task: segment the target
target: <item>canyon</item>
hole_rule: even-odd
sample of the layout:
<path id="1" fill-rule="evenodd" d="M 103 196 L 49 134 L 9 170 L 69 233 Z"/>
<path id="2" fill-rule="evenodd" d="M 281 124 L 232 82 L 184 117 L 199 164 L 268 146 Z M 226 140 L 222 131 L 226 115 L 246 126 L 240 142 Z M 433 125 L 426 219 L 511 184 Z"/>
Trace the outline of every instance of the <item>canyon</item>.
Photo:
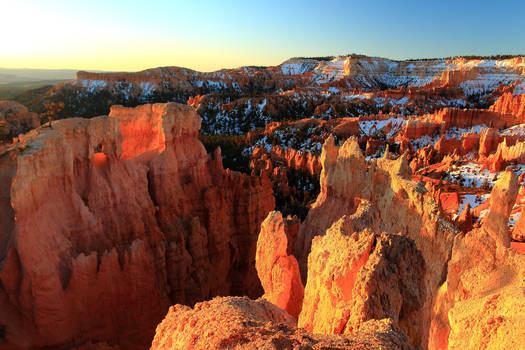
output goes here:
<path id="1" fill-rule="evenodd" d="M 493 58 L 455 58 L 399 61 L 358 55 L 326 58 L 294 58 L 272 67 L 249 67 L 205 73 L 177 67 L 163 67 L 135 73 L 78 73 L 75 80 L 53 86 L 33 101 L 0 101 L 0 230 L 0 349 L 285 349 L 519 349 L 525 332 L 525 168 L 525 58 L 521 56 Z"/>
<path id="2" fill-rule="evenodd" d="M 200 125 L 199 116 L 189 107 L 173 104 L 157 104 L 131 108 L 113 107 L 109 115 L 90 119 L 66 119 L 34 130 L 22 136 L 2 154 L 2 235 L 1 260 L 2 302 L 0 322 L 5 328 L 5 340 L 19 348 L 36 348 L 79 344 L 94 339 L 120 345 L 124 348 L 143 349 L 151 342 L 156 324 L 161 321 L 169 305 L 177 302 L 189 304 L 218 295 L 238 295 L 259 296 L 261 288 L 254 266 L 257 233 L 261 222 L 274 205 L 270 183 L 266 180 L 224 170 L 219 153 L 209 157 L 196 136 Z"/>

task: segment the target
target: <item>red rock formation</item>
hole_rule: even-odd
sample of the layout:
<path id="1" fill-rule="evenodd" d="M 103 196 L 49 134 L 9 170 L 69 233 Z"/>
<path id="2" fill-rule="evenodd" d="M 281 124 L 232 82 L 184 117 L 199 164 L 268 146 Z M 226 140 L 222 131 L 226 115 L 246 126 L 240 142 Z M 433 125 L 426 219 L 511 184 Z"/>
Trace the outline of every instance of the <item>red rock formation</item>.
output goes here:
<path id="1" fill-rule="evenodd" d="M 444 192 L 440 194 L 440 205 L 442 209 L 445 213 L 452 214 L 457 212 L 459 207 L 459 196 L 457 192 Z"/>
<path id="2" fill-rule="evenodd" d="M 387 319 L 379 321 L 374 320 L 364 323 L 359 332 L 354 337 L 317 335 L 293 326 L 294 320 L 282 310 L 264 300 L 253 301 L 246 298 L 224 297 L 196 304 L 193 310 L 186 306 L 176 305 L 171 307 L 163 322 L 158 327 L 150 350 L 195 349 L 295 349 L 346 349 L 350 350 L 367 349 L 400 349 L 407 350 L 412 349 L 402 331 Z"/>
<path id="3" fill-rule="evenodd" d="M 432 135 L 440 129 L 441 125 L 437 123 L 430 121 L 425 120 L 409 119 L 405 125 L 402 133 L 404 137 L 410 140 L 418 138 L 425 135 Z"/>
<path id="4" fill-rule="evenodd" d="M 522 206 L 520 217 L 516 223 L 516 224 L 511 234 L 511 238 L 516 241 L 525 242 L 525 205 L 523 208 Z"/>
<path id="5" fill-rule="evenodd" d="M 475 79 L 479 75 L 480 71 L 478 67 L 474 67 L 469 70 L 445 70 L 438 79 L 437 79 L 432 83 L 438 84 L 438 86 L 447 87 L 452 87 L 457 86 L 461 83 L 465 81 Z"/>
<path id="6" fill-rule="evenodd" d="M 482 229 L 496 242 L 507 248 L 510 246 L 510 240 L 508 224 L 508 219 L 513 206 L 515 202 L 518 191 L 518 184 L 516 176 L 510 171 L 506 171 L 500 178 L 494 187 L 491 193 L 490 210 L 483 222 Z"/>
<path id="7" fill-rule="evenodd" d="M 212 72 L 199 72 L 179 67 L 162 67 L 136 72 L 112 72 L 106 73 L 78 72 L 76 79 L 65 84 L 56 85 L 55 90 L 65 87 L 82 88 L 94 83 L 113 92 L 113 88 L 119 89 L 119 85 L 125 84 L 128 88 L 130 97 L 136 97 L 142 95 L 145 91 L 154 91 L 161 94 L 173 91 L 194 95 L 207 91 L 209 87 L 215 91 L 218 84 L 223 90 L 234 92 L 256 86 L 263 90 L 276 89 L 280 88 L 284 90 L 300 85 L 306 85 L 311 79 L 298 75 L 291 76 L 282 74 L 280 70 L 274 70 L 270 68 L 248 67 Z"/>
<path id="8" fill-rule="evenodd" d="M 420 327 L 422 314 L 420 310 L 425 300 L 425 288 L 422 283 L 424 272 L 424 261 L 411 240 L 400 235 L 386 234 L 375 234 L 368 230 L 355 233 L 351 217 L 344 216 L 329 229 L 325 235 L 314 239 L 308 262 L 308 280 L 305 290 L 305 299 L 298 326 L 315 333 L 328 334 L 356 334 L 364 322 L 373 319 L 389 318 L 407 334 L 412 344 L 420 344 L 423 331 Z"/>
<path id="9" fill-rule="evenodd" d="M 292 316 L 297 319 L 301 310 L 303 300 L 304 290 L 301 280 L 297 261 L 293 255 L 289 255 L 288 250 L 288 239 L 285 230 L 285 224 L 280 212 L 272 211 L 264 221 L 263 221 L 257 243 L 256 262 L 256 267 L 258 275 L 265 292 L 263 298 L 286 311 Z"/>
<path id="10" fill-rule="evenodd" d="M 363 222 L 377 232 L 402 233 L 413 240 L 423 256 L 426 269 L 422 279 L 425 287 L 424 300 L 419 310 L 422 329 L 429 329 L 433 302 L 445 271 L 454 237 L 458 230 L 438 216 L 439 210 L 431 195 L 424 194 L 428 191 L 423 184 L 409 180 L 409 170 L 407 162 L 403 156 L 395 160 L 379 159 L 368 168 L 362 155 L 356 139 L 350 138 L 340 147 L 336 147 L 332 138 L 328 138 L 324 145 L 321 160 L 323 167 L 321 174 L 321 192 L 301 227 L 296 245 L 296 252 L 304 281 L 306 275 L 306 259 L 309 253 L 313 238 L 318 235 L 323 235 L 329 227 L 343 216 L 356 214 L 362 218 L 359 222 Z M 362 216 L 358 208 L 360 203 L 370 203 L 374 210 L 367 210 Z M 422 334 L 420 345 L 425 346 L 429 334 Z M 356 232 L 366 228 L 354 224 Z M 303 310 L 308 309 L 306 301 Z"/>
<path id="11" fill-rule="evenodd" d="M 517 252 L 525 255 L 525 243 L 521 242 L 511 242 L 511 248 L 513 249 Z"/>
<path id="12" fill-rule="evenodd" d="M 250 167 L 258 172 L 263 169 L 269 170 L 279 166 L 284 166 L 288 169 L 292 169 L 309 175 L 319 175 L 321 170 L 321 165 L 318 157 L 310 153 L 304 153 L 291 148 L 287 149 L 277 146 L 272 148 L 267 157 L 264 155 L 268 152 L 263 148 L 259 147 L 254 149 L 251 156 L 250 163 Z M 263 162 L 260 160 L 266 160 Z"/>
<path id="13" fill-rule="evenodd" d="M 424 135 L 432 135 L 439 130 L 444 131 L 451 127 L 464 128 L 470 128 L 473 126 L 483 124 L 490 127 L 501 129 L 519 123 L 513 115 L 509 114 L 503 114 L 493 109 L 489 110 L 479 109 L 471 109 L 443 108 L 431 114 L 426 114 L 407 121 L 400 136 L 402 138 L 415 139 Z"/>
<path id="14" fill-rule="evenodd" d="M 525 164 L 525 142 L 518 142 L 513 145 L 508 145 L 505 137 L 503 141 L 498 144 L 495 155 L 494 153 L 486 159 L 485 163 L 488 164 L 491 171 L 496 172 L 502 171 L 505 167 L 511 163 Z"/>
<path id="15" fill-rule="evenodd" d="M 496 151 L 501 139 L 497 129 L 490 128 L 481 131 L 480 139 L 479 154 L 482 158 L 487 156 L 495 151 Z"/>
<path id="16" fill-rule="evenodd" d="M 447 155 L 451 154 L 455 152 L 459 152 L 460 154 L 464 153 L 462 149 L 462 140 L 456 139 L 457 138 L 452 138 L 448 139 L 442 136 L 436 143 L 434 146 L 437 152 L 441 155 Z"/>
<path id="17" fill-rule="evenodd" d="M 509 114 L 518 117 L 513 124 L 520 124 L 525 122 L 525 94 L 513 95 L 510 91 L 502 94 L 498 100 L 489 108 L 492 111 L 497 112 L 503 114 Z"/>
<path id="18" fill-rule="evenodd" d="M 187 104 L 197 109 L 204 100 L 205 100 L 206 96 L 207 95 L 197 95 L 195 96 L 190 96 L 188 99 Z"/>
<path id="19" fill-rule="evenodd" d="M 190 304 L 220 294 L 241 294 L 257 297 L 262 291 L 255 272 L 255 250 L 259 225 L 274 205 L 270 182 L 222 169 L 221 158 L 211 159 L 197 138 L 199 118 L 191 107 L 169 103 L 128 108 L 114 107 L 109 116 L 86 119 L 67 119 L 55 122 L 52 127 L 42 127 L 20 137 L 20 141 L 0 155 L 0 231 L 3 235 L 0 243 L 0 325 L 5 326 L 5 336 L 0 342 L 7 342 L 8 346 L 26 348 L 65 346 L 95 340 L 129 349 L 145 349 L 151 340 L 155 326 L 162 318 L 170 304 L 177 302 Z"/>
<path id="20" fill-rule="evenodd" d="M 36 113 L 29 112 L 25 106 L 17 102 L 4 100 L 0 102 L 0 142 L 4 140 L 9 141 L 18 134 L 26 132 L 39 126 L 40 125 L 40 121 Z M 2 128 L 1 126 L 6 125 Z"/>
<path id="21" fill-rule="evenodd" d="M 479 149 L 480 135 L 477 134 L 473 132 L 463 134 L 461 138 L 461 146 L 462 154 L 466 154 L 468 153 Z"/>
<path id="22" fill-rule="evenodd" d="M 464 236 L 457 237 L 453 247 L 452 257 L 448 265 L 448 272 L 446 280 L 440 290 L 440 294 L 435 305 L 429 347 L 431 349 L 463 349 L 467 348 L 486 349 L 517 349 L 521 347 L 525 332 L 525 299 L 523 295 L 523 278 L 525 274 L 525 257 L 509 247 L 508 219 L 517 191 L 516 179 L 512 173 L 506 172 L 497 183 L 492 191 L 490 211 L 481 228 L 469 232 Z"/>
<path id="23" fill-rule="evenodd" d="M 467 232 L 473 229 L 473 221 L 471 212 L 470 203 L 467 203 L 464 209 L 460 214 L 456 222 L 462 232 Z"/>

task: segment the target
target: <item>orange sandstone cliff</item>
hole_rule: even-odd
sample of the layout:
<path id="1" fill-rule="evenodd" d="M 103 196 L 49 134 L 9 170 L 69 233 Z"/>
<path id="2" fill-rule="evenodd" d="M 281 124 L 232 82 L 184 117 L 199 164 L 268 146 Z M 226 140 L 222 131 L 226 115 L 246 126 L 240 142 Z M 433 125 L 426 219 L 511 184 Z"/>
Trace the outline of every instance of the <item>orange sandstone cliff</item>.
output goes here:
<path id="1" fill-rule="evenodd" d="M 288 238 L 286 233 L 285 223 L 280 212 L 272 211 L 264 221 L 261 226 L 261 231 L 259 235 L 257 243 L 256 264 L 258 275 L 265 292 L 263 297 L 272 303 L 281 308 L 297 319 L 301 310 L 303 300 L 304 290 L 300 277 L 299 269 L 297 261 L 293 255 L 289 255 L 287 250 L 288 246 Z"/>
<path id="2" fill-rule="evenodd" d="M 401 324 L 406 323 L 405 331 L 409 333 L 413 345 L 425 347 L 429 337 L 426 331 L 411 333 L 409 324 L 418 323 L 422 329 L 429 329 L 434 298 L 446 272 L 446 265 L 450 257 L 453 240 L 458 230 L 438 215 L 439 209 L 424 184 L 410 180 L 408 164 L 404 156 L 391 160 L 387 151 L 384 157 L 367 165 L 355 138 L 350 138 L 340 147 L 335 146 L 331 136 L 324 144 L 321 159 L 323 167 L 321 174 L 321 192 L 300 229 L 295 248 L 303 278 L 307 280 L 303 310 L 299 320 L 307 320 L 303 315 L 309 309 L 317 306 L 307 306 L 309 301 L 315 303 L 316 298 L 308 293 L 325 293 L 326 286 L 321 282 L 324 275 L 318 271 L 319 282 L 310 281 L 310 274 L 314 274 L 316 255 L 328 259 L 324 254 L 329 254 L 330 248 L 320 248 L 332 241 L 328 237 L 325 243 L 318 242 L 320 252 L 312 250 L 315 235 L 324 235 L 338 220 L 349 221 L 348 228 L 343 230 L 349 234 L 367 229 L 378 234 L 385 231 L 386 236 L 379 236 L 369 233 L 363 235 L 373 242 L 385 242 L 385 250 L 376 258 L 368 258 L 372 251 L 370 241 L 368 250 L 359 246 L 349 249 L 347 263 L 348 272 L 342 273 L 344 267 L 336 267 L 350 290 L 356 289 L 345 296 L 334 289 L 335 300 L 331 303 L 341 303 L 341 309 L 328 306 L 325 310 L 331 309 L 341 314 L 328 316 L 333 321 L 322 328 L 324 333 L 340 333 L 346 328 L 358 327 L 358 318 L 365 319 L 375 312 L 382 317 L 390 317 Z M 343 300 L 350 300 L 350 304 L 360 300 L 369 300 L 373 294 L 381 293 L 381 287 L 376 293 L 371 290 L 356 292 L 367 285 L 366 279 L 371 277 L 363 277 L 361 282 L 355 282 L 361 268 L 369 259 L 396 266 L 408 281 L 420 281 L 407 288 L 412 291 L 419 290 L 410 299 L 409 305 L 400 295 L 406 292 L 391 292 L 399 296 L 396 302 L 386 306 L 375 307 L 374 312 L 366 312 L 367 302 L 361 307 L 344 306 Z M 423 259 L 418 263 L 414 262 L 404 271 L 406 259 L 417 259 L 418 253 Z M 414 243 L 404 243 L 388 234 L 399 234 Z M 405 251 L 406 258 L 394 258 L 397 251 Z M 319 271 L 323 271 L 323 264 L 319 261 Z M 317 283 L 317 287 L 309 287 L 309 283 Z M 329 326 L 337 320 L 339 326 Z M 360 235 L 356 234 L 356 239 L 363 239 Z M 421 270 L 413 270 L 416 264 Z M 409 309 L 399 311 L 403 306 Z M 398 288 L 404 288 L 401 282 Z"/>
<path id="3" fill-rule="evenodd" d="M 43 126 L 24 135 L 0 156 L 0 324 L 4 333 L 0 346 L 17 349 L 82 345 L 91 341 L 127 349 L 143 349 L 149 346 L 156 327 L 172 303 L 190 304 L 219 295 L 245 295 L 256 297 L 263 293 L 255 269 L 256 242 L 260 224 L 274 205 L 271 187 L 268 181 L 223 169 L 219 151 L 214 158 L 209 157 L 197 137 L 201 120 L 191 107 L 168 103 L 141 106 L 136 108 L 112 107 L 110 115 L 87 119 L 67 119 Z"/>
<path id="4" fill-rule="evenodd" d="M 505 172 L 492 190 L 490 211 L 482 226 L 467 233 L 456 237 L 445 283 L 441 286 L 434 310 L 429 347 L 431 349 L 518 349 L 522 347 L 525 334 L 525 256 L 510 248 L 508 225 L 508 218 L 518 190 L 516 178 L 511 172 Z"/>

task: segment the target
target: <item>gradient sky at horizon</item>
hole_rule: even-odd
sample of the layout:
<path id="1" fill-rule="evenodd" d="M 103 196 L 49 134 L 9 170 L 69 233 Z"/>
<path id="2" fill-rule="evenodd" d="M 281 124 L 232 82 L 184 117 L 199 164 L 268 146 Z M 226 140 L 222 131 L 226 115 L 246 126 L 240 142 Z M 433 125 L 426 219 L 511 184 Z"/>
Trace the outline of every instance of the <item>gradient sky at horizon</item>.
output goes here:
<path id="1" fill-rule="evenodd" d="M 398 59 L 468 55 L 525 54 L 525 0 L 490 1 L 450 0 L 435 1 L 324 1 L 240 1 L 126 0 L 93 0 L 80 2 L 71 0 L 0 0 L 3 15 L 0 24 L 2 36 L 2 48 L 0 52 L 0 68 L 33 68 L 134 71 L 161 66 L 181 66 L 206 71 L 249 65 L 276 65 L 293 56 L 322 56 L 354 53 Z"/>

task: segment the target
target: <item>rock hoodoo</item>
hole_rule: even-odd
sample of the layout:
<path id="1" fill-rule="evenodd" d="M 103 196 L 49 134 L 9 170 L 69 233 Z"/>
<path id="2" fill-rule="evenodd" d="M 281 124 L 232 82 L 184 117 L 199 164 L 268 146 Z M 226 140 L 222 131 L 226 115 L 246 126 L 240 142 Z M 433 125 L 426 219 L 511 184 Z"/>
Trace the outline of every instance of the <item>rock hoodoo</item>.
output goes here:
<path id="1" fill-rule="evenodd" d="M 424 274 L 424 262 L 413 241 L 401 235 L 387 234 L 376 234 L 366 229 L 360 232 L 355 232 L 348 217 L 344 216 L 333 225 L 324 236 L 318 236 L 314 238 L 308 262 L 308 278 L 305 290 L 305 298 L 298 326 L 316 333 L 327 334 L 355 334 L 364 322 L 373 319 L 379 320 L 387 317 L 401 327 L 415 345 L 420 343 L 423 331 L 419 328 L 423 314 L 419 312 L 425 300 L 425 289 L 422 283 Z"/>
<path id="2" fill-rule="evenodd" d="M 286 311 L 291 315 L 297 319 L 301 310 L 303 300 L 304 290 L 301 280 L 297 261 L 293 255 L 289 255 L 287 250 L 288 246 L 288 238 L 285 231 L 285 223 L 280 212 L 272 211 L 264 221 L 263 221 L 257 243 L 256 264 L 258 275 L 265 292 L 263 298 Z"/>
<path id="3" fill-rule="evenodd" d="M 143 349 L 149 346 L 156 326 L 172 303 L 190 304 L 219 295 L 245 295 L 256 297 L 263 293 L 255 269 L 256 242 L 260 224 L 275 204 L 269 181 L 222 169 L 221 159 L 209 157 L 197 137 L 200 124 L 198 116 L 191 107 L 168 103 L 141 106 L 136 108 L 113 107 L 110 115 L 89 119 L 65 119 L 29 132 L 0 155 L 0 224 L 2 237 L 0 241 L 0 320 L 5 336 L 0 340 L 15 348 L 26 348 L 81 345 L 91 340 L 120 346 L 124 349 Z"/>
<path id="4" fill-rule="evenodd" d="M 313 312 L 307 317 L 307 310 L 316 308 L 308 303 L 314 300 L 317 293 L 329 293 L 322 279 L 325 275 L 319 271 L 311 282 L 310 274 L 315 274 L 315 265 L 320 270 L 328 268 L 320 261 L 330 261 L 346 251 L 346 258 L 356 262 L 348 265 L 331 262 L 341 279 L 352 286 L 344 289 L 349 291 L 356 287 L 356 293 L 345 295 L 334 291 L 333 305 L 325 308 L 334 310 L 324 321 L 333 320 L 323 325 L 322 331 L 326 333 L 342 332 L 344 328 L 358 327 L 360 317 L 366 320 L 366 306 L 370 301 L 364 302 L 364 309 L 355 308 L 353 316 L 349 306 L 340 306 L 341 315 L 335 315 L 336 304 L 345 305 L 344 300 L 369 300 L 373 293 L 360 285 L 367 285 L 366 278 L 372 278 L 373 273 L 359 282 L 355 282 L 360 270 L 370 259 L 386 266 L 393 264 L 406 279 L 415 283 L 407 288 L 414 292 L 408 307 L 413 314 L 403 321 L 397 317 L 402 300 L 396 299 L 397 306 L 384 314 L 401 323 L 406 322 L 406 330 L 410 333 L 408 325 L 415 322 L 420 324 L 421 329 L 429 329 L 434 298 L 446 272 L 446 265 L 450 257 L 453 240 L 458 231 L 438 216 L 439 209 L 424 184 L 409 180 L 409 170 L 406 159 L 402 156 L 395 160 L 390 160 L 388 154 L 367 166 L 356 139 L 350 138 L 340 147 L 335 146 L 333 139 L 328 138 L 324 145 L 321 160 L 323 167 L 321 174 L 321 192 L 300 229 L 295 251 L 304 280 L 308 272 L 308 277 L 300 323 L 315 328 Z M 317 253 L 311 248 L 315 236 L 322 235 L 339 222 L 334 228 L 346 221 L 344 232 L 352 233 L 355 240 L 359 242 L 368 237 L 368 253 L 365 243 L 334 253 L 320 247 L 330 244 L 334 238 L 318 242 Z M 415 346 L 426 346 L 428 333 L 409 334 Z M 371 242 L 384 247 L 380 255 L 386 255 L 381 258 L 368 258 L 373 252 Z M 351 244 L 349 239 L 340 234 L 340 244 Z M 405 265 L 409 259 L 418 259 L 419 255 L 423 260 Z M 394 304 L 387 307 L 375 307 L 378 313 L 389 308 Z M 366 229 L 371 230 L 369 234 L 356 234 Z M 405 252 L 395 259 L 398 251 Z M 405 237 L 391 236 L 399 233 Z M 409 239 L 412 243 L 400 241 Z M 386 234 L 377 235 L 373 232 Z M 308 257 L 308 270 L 306 262 Z"/>
<path id="5" fill-rule="evenodd" d="M 504 224 L 508 219 L 516 193 L 516 177 L 510 172 L 505 172 L 492 190 L 490 211 L 482 226 L 456 238 L 453 248 L 446 281 L 441 287 L 434 309 L 429 349 L 460 349 L 465 348 L 488 349 L 517 349 L 521 347 L 525 332 L 525 299 L 523 290 L 525 277 L 525 255 L 509 248 L 509 230 Z"/>

